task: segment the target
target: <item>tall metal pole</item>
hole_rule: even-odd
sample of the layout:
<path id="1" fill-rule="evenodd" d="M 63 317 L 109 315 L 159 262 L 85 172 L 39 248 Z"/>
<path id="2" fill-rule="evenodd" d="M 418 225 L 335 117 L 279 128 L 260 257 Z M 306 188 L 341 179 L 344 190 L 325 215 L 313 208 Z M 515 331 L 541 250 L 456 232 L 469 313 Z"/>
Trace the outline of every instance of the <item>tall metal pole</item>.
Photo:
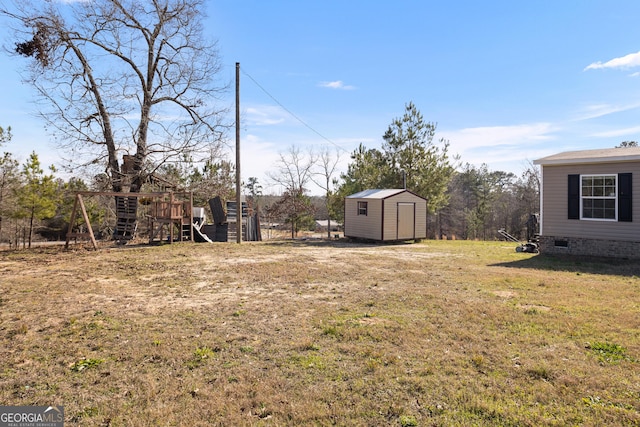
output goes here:
<path id="1" fill-rule="evenodd" d="M 235 118 L 236 126 L 236 201 L 236 242 L 241 244 L 242 238 L 242 214 L 241 191 L 241 179 L 240 156 L 240 93 L 240 63 L 236 61 L 236 120 Z"/>

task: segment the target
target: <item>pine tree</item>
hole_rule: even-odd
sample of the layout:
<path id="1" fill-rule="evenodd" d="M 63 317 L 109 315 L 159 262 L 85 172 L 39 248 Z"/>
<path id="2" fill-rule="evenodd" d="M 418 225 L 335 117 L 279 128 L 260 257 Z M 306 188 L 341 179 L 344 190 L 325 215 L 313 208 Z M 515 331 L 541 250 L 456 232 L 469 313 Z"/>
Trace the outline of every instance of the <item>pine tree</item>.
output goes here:
<path id="1" fill-rule="evenodd" d="M 386 175 L 383 180 L 386 188 L 406 188 L 427 199 L 429 211 L 434 212 L 446 205 L 447 199 L 447 186 L 454 172 L 454 168 L 448 156 L 449 143 L 446 139 L 434 140 L 437 126 L 434 122 L 426 122 L 420 112 L 412 102 L 406 105 L 403 117 L 394 119 L 383 136 L 384 142 L 382 148 L 387 165 L 385 169 Z"/>
<path id="2" fill-rule="evenodd" d="M 37 153 L 33 152 L 23 166 L 24 185 L 16 194 L 19 208 L 18 217 L 27 219 L 29 224 L 28 243 L 28 247 L 31 247 L 34 227 L 37 221 L 53 217 L 55 215 L 57 203 L 59 199 L 58 188 L 54 175 L 55 169 L 50 166 L 51 174 L 45 175 L 40 163 Z"/>
<path id="3" fill-rule="evenodd" d="M 19 162 L 12 157 L 11 153 L 5 152 L 3 157 L 0 158 L 0 242 L 3 238 L 3 230 L 4 220 L 11 216 L 15 209 L 15 198 L 16 190 L 20 184 L 20 175 Z"/>
<path id="4" fill-rule="evenodd" d="M 368 149 L 361 144 L 351 155 L 352 162 L 348 166 L 347 173 L 341 176 L 343 181 L 337 193 L 343 197 L 366 189 L 405 188 L 427 199 L 429 211 L 433 213 L 447 204 L 447 186 L 454 172 L 454 168 L 449 157 L 449 143 L 446 139 L 435 140 L 436 124 L 424 120 L 421 114 L 413 103 L 405 105 L 405 114 L 400 118 L 394 119 L 383 136 L 384 142 L 381 149 Z"/>

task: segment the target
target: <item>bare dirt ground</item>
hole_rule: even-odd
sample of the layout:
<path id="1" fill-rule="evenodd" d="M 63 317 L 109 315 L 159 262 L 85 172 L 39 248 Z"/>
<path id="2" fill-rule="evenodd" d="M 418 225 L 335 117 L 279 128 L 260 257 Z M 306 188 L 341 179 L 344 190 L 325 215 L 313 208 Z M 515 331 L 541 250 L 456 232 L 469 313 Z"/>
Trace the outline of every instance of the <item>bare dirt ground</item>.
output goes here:
<path id="1" fill-rule="evenodd" d="M 102 247 L 98 252 L 74 245 L 70 250 L 54 247 L 0 252 L 0 403 L 7 405 L 64 405 L 68 425 L 369 425 L 639 425 L 640 421 L 640 320 L 640 270 L 635 263 L 549 258 L 515 252 L 513 246 L 502 242 L 441 242 L 383 245 L 311 239 L 238 244 L 180 244 L 153 246 Z"/>

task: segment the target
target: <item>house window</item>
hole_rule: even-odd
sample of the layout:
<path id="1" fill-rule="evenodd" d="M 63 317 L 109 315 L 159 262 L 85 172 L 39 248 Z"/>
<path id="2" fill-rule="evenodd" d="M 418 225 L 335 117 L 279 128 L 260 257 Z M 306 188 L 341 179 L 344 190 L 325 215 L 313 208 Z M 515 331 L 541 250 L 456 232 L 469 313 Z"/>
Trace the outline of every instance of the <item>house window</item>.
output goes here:
<path id="1" fill-rule="evenodd" d="M 617 175 L 581 175 L 581 219 L 608 220 L 616 221 L 617 217 Z"/>
<path id="2" fill-rule="evenodd" d="M 358 211 L 358 215 L 360 215 L 367 216 L 368 206 L 368 202 L 359 201 L 357 204 Z"/>
<path id="3" fill-rule="evenodd" d="M 633 221 L 632 185 L 633 177 L 632 173 L 618 173 L 620 174 L 596 175 L 584 175 L 572 174 L 568 175 L 568 219 L 575 220 L 583 219 L 590 220 L 629 222 Z"/>

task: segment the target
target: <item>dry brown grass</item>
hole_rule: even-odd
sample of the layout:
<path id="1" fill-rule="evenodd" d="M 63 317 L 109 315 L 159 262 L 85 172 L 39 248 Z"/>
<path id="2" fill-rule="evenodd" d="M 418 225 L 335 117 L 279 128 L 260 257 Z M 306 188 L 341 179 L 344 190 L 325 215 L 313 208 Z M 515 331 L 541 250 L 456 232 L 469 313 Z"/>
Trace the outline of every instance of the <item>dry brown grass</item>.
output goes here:
<path id="1" fill-rule="evenodd" d="M 79 248 L 66 251 L 56 248 L 0 253 L 0 402 L 5 405 L 64 405 L 68 425 L 106 426 L 193 425 L 277 425 L 432 426 L 640 425 L 640 267 L 637 263 L 543 257 L 515 252 L 513 245 L 497 242 L 428 241 L 418 244 L 379 245 L 308 241 L 229 244 L 179 244 L 151 247 L 102 248 L 98 253 Z"/>

